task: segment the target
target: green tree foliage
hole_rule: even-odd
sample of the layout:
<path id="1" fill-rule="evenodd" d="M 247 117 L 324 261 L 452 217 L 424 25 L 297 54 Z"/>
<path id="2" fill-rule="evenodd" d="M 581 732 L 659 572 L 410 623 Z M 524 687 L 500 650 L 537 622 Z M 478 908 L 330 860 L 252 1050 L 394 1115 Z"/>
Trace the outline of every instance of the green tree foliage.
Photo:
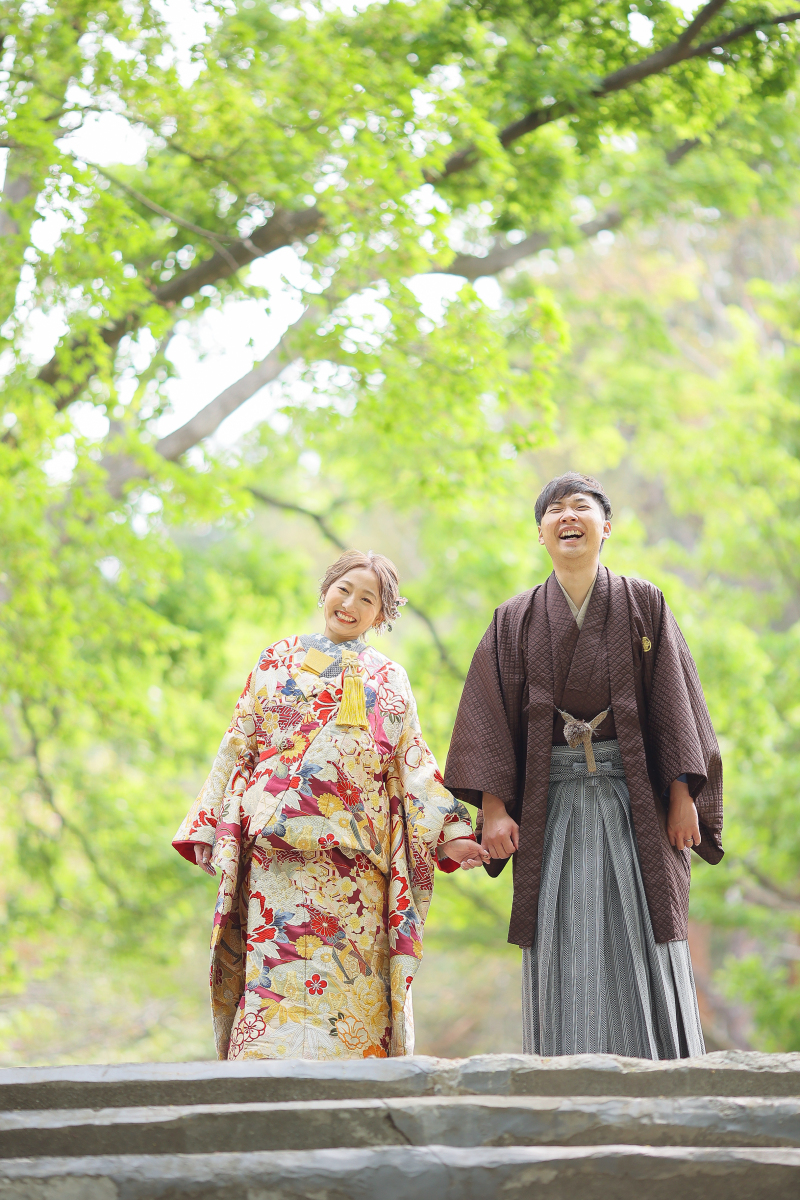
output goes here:
<path id="1" fill-rule="evenodd" d="M 688 16 L 675 4 L 398 3 L 290 8 L 248 0 L 203 6 L 204 34 L 187 51 L 170 8 L 57 0 L 6 8 L 0 16 L 0 138 L 7 164 L 0 216 L 0 419 L 2 753 L 4 969 L 10 988 L 69 959 L 78 940 L 104 958 L 173 962 L 177 937 L 208 903 L 208 887 L 169 850 L 169 837 L 204 769 L 250 660 L 266 641 L 312 620 L 314 572 L 338 540 L 379 543 L 405 563 L 413 608 L 402 641 L 437 752 L 443 754 L 468 657 L 495 604 L 548 572 L 530 533 L 533 501 L 546 472 L 573 463 L 607 475 L 622 503 L 609 565 L 647 575 L 667 590 L 696 652 L 725 747 L 732 815 L 729 860 L 715 873 L 698 871 L 697 912 L 720 929 L 748 930 L 762 951 L 726 974 L 775 1045 L 800 1046 L 789 945 L 795 945 L 800 861 L 792 771 L 798 729 L 796 654 L 798 454 L 796 288 L 749 268 L 722 302 L 693 256 L 680 252 L 678 229 L 726 229 L 789 212 L 797 199 L 796 20 L 775 4 L 709 2 Z M 298 261 L 296 297 L 303 312 L 276 349 L 178 431 L 159 438 L 155 424 L 167 408 L 171 337 L 244 296 L 275 317 L 286 302 L 249 264 L 291 247 Z M 481 946 L 498 935 L 497 899 L 474 881 L 442 886 L 441 922 L 452 942 Z M 223 456 L 207 440 L 228 413 L 291 366 L 284 410 Z M 93 162 L 86 130 L 111 113 L 144 140 L 136 167 Z M 468 281 L 433 317 L 421 308 L 419 278 L 433 271 Z M 469 284 L 539 254 L 532 268 L 505 274 L 494 308 Z M 621 229 L 627 249 L 599 258 L 587 239 Z M 294 513 L 319 540 L 273 528 L 277 513 Z M 46 363 L 34 349 L 44 319 L 58 332 Z"/>

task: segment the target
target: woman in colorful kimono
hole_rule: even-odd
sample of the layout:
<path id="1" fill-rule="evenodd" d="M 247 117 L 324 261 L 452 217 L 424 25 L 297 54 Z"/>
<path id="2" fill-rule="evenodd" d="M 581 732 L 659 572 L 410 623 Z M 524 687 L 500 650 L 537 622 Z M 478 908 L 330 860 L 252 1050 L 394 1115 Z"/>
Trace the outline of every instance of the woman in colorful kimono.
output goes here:
<path id="1" fill-rule="evenodd" d="M 172 843 L 187 860 L 221 876 L 212 937 L 211 992 L 218 1057 L 330 1059 L 397 1056 L 414 1053 L 410 986 L 421 958 L 423 925 L 432 893 L 434 862 L 444 871 L 477 866 L 489 855 L 476 844 L 467 810 L 444 787 L 435 760 L 422 737 L 414 698 L 404 669 L 361 640 L 370 629 L 390 628 L 401 603 L 396 568 L 385 556 L 348 551 L 327 570 L 319 592 L 326 633 L 285 638 L 265 649 L 248 679 L 208 778 Z"/>

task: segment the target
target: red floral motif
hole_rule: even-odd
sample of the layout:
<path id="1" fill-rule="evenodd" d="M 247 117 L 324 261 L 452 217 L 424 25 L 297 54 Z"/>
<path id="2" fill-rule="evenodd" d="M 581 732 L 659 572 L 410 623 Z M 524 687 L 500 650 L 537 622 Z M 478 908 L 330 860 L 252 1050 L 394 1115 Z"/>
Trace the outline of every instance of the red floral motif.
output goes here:
<path id="1" fill-rule="evenodd" d="M 323 979 L 317 972 L 309 979 L 305 981 L 305 985 L 310 995 L 322 996 L 324 991 L 328 986 L 327 981 Z"/>
<path id="2" fill-rule="evenodd" d="M 338 780 L 337 793 L 344 806 L 349 809 L 357 807 L 360 803 L 360 791 L 354 782 L 340 767 L 338 763 L 334 763 L 337 773 Z"/>
<path id="3" fill-rule="evenodd" d="M 331 915 L 306 903 L 304 905 L 309 913 L 310 922 L 313 933 L 324 940 L 329 941 L 333 940 L 341 933 L 339 922 Z"/>
<path id="4" fill-rule="evenodd" d="M 271 923 L 273 918 L 273 910 L 268 904 L 265 896 L 257 890 L 253 890 L 250 895 L 250 899 L 257 901 L 263 918 L 267 923 Z"/>
<path id="5" fill-rule="evenodd" d="M 266 1031 L 266 1019 L 261 1013 L 245 1012 L 241 1017 L 231 1038 L 229 1058 L 236 1058 L 246 1042 L 256 1040 Z"/>
<path id="6" fill-rule="evenodd" d="M 248 951 L 252 952 L 254 944 L 258 943 L 262 943 L 268 940 L 274 940 L 276 933 L 275 927 L 270 926 L 261 926 L 249 935 L 247 946 Z"/>
<path id="7" fill-rule="evenodd" d="M 356 852 L 352 857 L 352 861 L 355 869 L 361 872 L 369 872 L 374 870 L 375 866 L 368 856 L 360 852 Z"/>
<path id="8" fill-rule="evenodd" d="M 339 700 L 327 689 L 314 698 L 313 703 L 314 716 L 323 724 L 327 723 L 334 711 L 338 710 Z"/>
<path id="9" fill-rule="evenodd" d="M 263 918 L 263 924 L 259 925 L 249 933 L 247 941 L 248 952 L 252 952 L 254 944 L 274 940 L 277 931 L 272 924 L 275 910 L 267 905 L 265 895 L 255 890 L 251 893 L 251 900 L 257 901 Z"/>
<path id="10" fill-rule="evenodd" d="M 321 847 L 326 848 L 339 846 L 340 844 L 337 838 L 331 833 L 330 833 L 319 838 L 318 839 L 318 843 Z"/>
<path id="11" fill-rule="evenodd" d="M 190 830 L 190 836 L 203 826 L 216 827 L 217 821 L 213 813 L 203 809 L 196 816 Z"/>
<path id="12" fill-rule="evenodd" d="M 406 705 L 403 696 L 391 689 L 385 682 L 379 686 L 377 696 L 380 710 L 388 714 L 400 715 L 404 714 Z"/>

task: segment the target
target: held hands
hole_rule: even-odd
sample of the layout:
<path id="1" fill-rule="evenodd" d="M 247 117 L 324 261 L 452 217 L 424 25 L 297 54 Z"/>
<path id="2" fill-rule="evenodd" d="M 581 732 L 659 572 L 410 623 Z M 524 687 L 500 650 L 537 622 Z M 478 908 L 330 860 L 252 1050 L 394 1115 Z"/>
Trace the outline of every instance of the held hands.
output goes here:
<path id="1" fill-rule="evenodd" d="M 519 826 L 508 813 L 503 801 L 490 793 L 484 792 L 482 806 L 484 819 L 482 837 L 482 845 L 492 859 L 508 859 L 519 847 Z"/>
<path id="2" fill-rule="evenodd" d="M 686 783 L 675 779 L 670 786 L 670 799 L 666 825 L 667 835 L 672 846 L 679 850 L 688 849 L 700 845 L 701 838 L 697 811 Z"/>
<path id="3" fill-rule="evenodd" d="M 196 864 L 209 874 L 215 876 L 217 871 L 211 864 L 212 846 L 205 844 L 195 843 L 194 847 L 195 859 Z"/>
<path id="4" fill-rule="evenodd" d="M 441 853 L 452 860 L 459 863 L 464 870 L 472 869 L 489 861 L 489 854 L 476 842 L 467 838 L 458 838 L 445 843 L 441 848 Z"/>

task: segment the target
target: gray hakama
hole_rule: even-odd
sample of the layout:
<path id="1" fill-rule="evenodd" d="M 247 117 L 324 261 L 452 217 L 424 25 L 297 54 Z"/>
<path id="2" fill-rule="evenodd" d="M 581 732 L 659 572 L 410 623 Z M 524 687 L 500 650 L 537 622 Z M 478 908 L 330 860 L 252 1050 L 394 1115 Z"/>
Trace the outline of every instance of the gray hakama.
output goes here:
<path id="1" fill-rule="evenodd" d="M 705 1053 L 687 940 L 656 944 L 646 900 L 628 792 L 617 740 L 595 743 L 596 775 L 589 775 L 583 747 L 553 746 L 537 928 L 533 947 L 523 950 L 523 1051 L 547 1056 L 603 1052 L 650 1059 L 671 1059 Z"/>

